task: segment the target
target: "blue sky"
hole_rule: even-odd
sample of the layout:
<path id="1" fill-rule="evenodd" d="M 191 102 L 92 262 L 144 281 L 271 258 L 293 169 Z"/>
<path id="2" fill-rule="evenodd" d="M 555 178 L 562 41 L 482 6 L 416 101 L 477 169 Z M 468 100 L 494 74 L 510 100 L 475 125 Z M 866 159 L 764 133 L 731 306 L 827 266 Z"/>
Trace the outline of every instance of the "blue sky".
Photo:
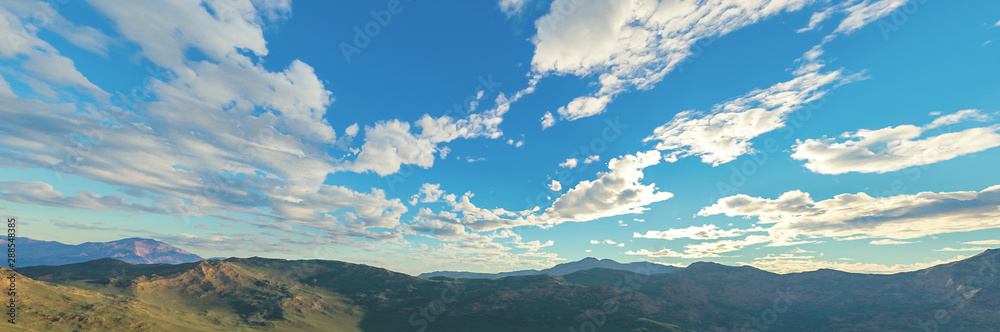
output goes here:
<path id="1" fill-rule="evenodd" d="M 911 270 L 966 257 L 1000 245 L 1000 148 L 1000 56 L 1000 4 L 989 1 L 954 3 L 918 0 L 708 0 L 702 1 L 516 0 L 452 3 L 409 1 L 294 2 L 278 0 L 164 1 L 153 5 L 111 0 L 77 0 L 64 3 L 0 0 L 0 211 L 19 219 L 19 236 L 73 243 L 139 236 L 168 242 L 200 255 L 333 259 L 370 264 L 408 273 L 447 270 L 495 271 L 544 267 L 589 256 L 680 265 L 704 260 L 784 272 L 831 268 L 855 272 L 886 273 Z"/>

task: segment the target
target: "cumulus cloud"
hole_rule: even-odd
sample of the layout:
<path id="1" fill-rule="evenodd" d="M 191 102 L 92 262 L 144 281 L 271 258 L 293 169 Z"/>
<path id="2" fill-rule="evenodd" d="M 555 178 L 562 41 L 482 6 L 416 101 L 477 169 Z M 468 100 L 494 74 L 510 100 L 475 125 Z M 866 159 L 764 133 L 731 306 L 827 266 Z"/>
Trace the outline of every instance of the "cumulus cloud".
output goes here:
<path id="1" fill-rule="evenodd" d="M 600 156 L 596 155 L 591 155 L 584 160 L 583 163 L 588 164 L 599 161 L 600 160 Z"/>
<path id="2" fill-rule="evenodd" d="M 559 181 L 553 180 L 552 179 L 552 183 L 549 186 L 550 190 L 558 192 L 559 191 L 561 191 L 562 187 L 562 186 Z"/>
<path id="3" fill-rule="evenodd" d="M 773 224 L 766 230 L 775 238 L 793 238 L 799 236 L 810 238 L 822 238 L 835 237 L 849 239 L 875 238 L 879 239 L 906 240 L 930 235 L 957 232 L 967 232 L 985 229 L 1000 228 L 1000 184 L 978 191 L 940 192 L 923 192 L 913 195 L 901 195 L 876 198 L 863 193 L 837 195 L 830 199 L 815 202 L 809 194 L 799 191 L 786 192 L 776 199 L 770 199 L 740 195 L 723 198 L 713 205 L 702 209 L 697 215 L 704 216 L 723 214 L 727 216 L 755 217 L 763 224 Z"/>
<path id="4" fill-rule="evenodd" d="M 349 169 L 356 172 L 373 171 L 381 176 L 392 174 L 398 172 L 402 164 L 411 164 L 426 168 L 432 167 L 437 147 L 435 143 L 425 138 L 416 138 L 410 131 L 410 124 L 396 120 L 378 123 L 373 127 L 365 127 L 365 141 L 357 158 L 350 164 Z"/>
<path id="5" fill-rule="evenodd" d="M 570 158 L 559 164 L 559 167 L 573 169 L 571 168 L 575 168 L 578 164 L 578 160 L 575 158 Z"/>
<path id="6" fill-rule="evenodd" d="M 785 11 L 796 11 L 810 0 L 762 1 L 716 0 L 704 2 L 676 0 L 648 1 L 575 0 L 558 0 L 551 2 L 550 13 L 536 20 L 537 34 L 533 40 L 536 49 L 531 63 L 534 71 L 544 74 L 587 76 L 597 77 L 600 88 L 593 94 L 576 98 L 556 111 L 564 120 L 573 120 L 601 113 L 616 95 L 630 89 L 649 89 L 693 53 L 691 49 L 697 41 L 721 36 Z M 547 114 L 542 127 L 548 127 L 555 121 Z"/>
<path id="7" fill-rule="evenodd" d="M 269 221 L 276 224 L 308 227 L 329 233 L 332 237 L 357 236 L 379 239 L 399 238 L 400 232 L 394 229 L 406 207 L 397 199 L 387 198 L 382 190 L 373 189 L 366 193 L 323 183 L 338 168 L 326 151 L 336 136 L 324 117 L 333 97 L 309 65 L 296 60 L 280 71 L 266 70 L 256 57 L 268 54 L 262 31 L 266 23 L 287 13 L 289 3 L 237 1 L 202 4 L 180 1 L 165 1 L 149 6 L 122 1 L 98 0 L 91 3 L 97 12 L 107 17 L 123 38 L 138 45 L 142 56 L 164 70 L 152 74 L 145 83 L 148 100 L 125 100 L 112 106 L 98 98 L 95 103 L 58 101 L 51 103 L 0 93 L 0 118 L 21 124 L 0 132 L 0 155 L 10 167 L 44 169 L 98 181 L 133 192 L 183 200 L 181 216 L 207 214 L 224 218 L 231 213 L 249 215 L 243 222 Z M 50 61 L 57 52 L 36 38 L 28 38 L 25 49 L 46 52 L 48 66 L 69 78 L 79 74 L 67 61 Z M 103 208 L 119 197 L 79 194 L 61 199 L 62 204 Z M 16 16 L 3 12 L 4 28 L 19 27 Z M 0 57 L 15 56 L 24 49 L 0 47 Z M 191 49 L 198 49 L 206 58 L 188 59 Z M 83 80 L 75 80 L 77 86 L 91 90 Z M 31 62 L 18 65 L 30 73 Z M 136 200 L 123 196 L 134 208 Z M 58 77 L 49 77 L 50 82 L 61 82 Z M 29 199 L 15 194 L 11 199 Z M 81 203 L 84 198 L 97 203 Z"/>
<path id="8" fill-rule="evenodd" d="M 541 122 L 543 130 L 550 127 L 554 125 L 556 120 L 555 119 L 551 112 L 546 112 L 541 119 Z"/>
<path id="9" fill-rule="evenodd" d="M 656 150 L 669 151 L 666 156 L 667 160 L 673 161 L 681 157 L 700 156 L 702 161 L 715 166 L 734 160 L 740 156 L 754 151 L 750 140 L 760 135 L 783 127 L 789 114 L 811 102 L 819 100 L 833 87 L 860 79 L 858 75 L 844 75 L 841 70 L 826 73 L 812 72 L 806 73 L 789 81 L 776 84 L 768 88 L 753 91 L 740 98 L 715 106 L 711 113 L 688 111 L 679 113 L 669 122 L 655 129 L 653 134 L 645 138 L 643 142 L 656 141 Z"/>
<path id="10" fill-rule="evenodd" d="M 366 127 L 364 142 L 358 157 L 353 161 L 343 162 L 342 169 L 357 172 L 373 171 L 380 176 L 386 176 L 398 172 L 403 165 L 414 165 L 424 168 L 431 168 L 435 160 L 434 151 L 451 151 L 437 146 L 458 139 L 486 138 L 499 139 L 503 133 L 499 128 L 504 116 L 512 104 L 524 96 L 533 92 L 540 77 L 530 78 L 528 86 L 510 96 L 498 91 L 494 107 L 485 111 L 471 114 L 464 118 L 456 119 L 446 115 L 435 117 L 425 114 L 412 125 L 406 122 L 395 120 L 380 122 L 373 127 Z M 491 77 L 479 79 L 483 85 L 490 85 L 489 89 L 496 89 L 500 83 L 493 82 Z M 420 129 L 419 133 L 410 132 L 411 127 Z M 482 98 L 484 94 L 478 94 L 477 98 Z"/>
<path id="11" fill-rule="evenodd" d="M 671 198 L 673 194 L 666 192 L 658 192 L 655 184 L 644 185 L 639 182 L 644 178 L 643 169 L 658 164 L 662 155 L 657 151 L 648 151 L 613 159 L 608 163 L 609 172 L 600 173 L 598 179 L 591 181 L 582 181 L 554 201 L 552 206 L 542 215 L 542 220 L 559 221 L 584 221 L 597 219 L 610 216 L 640 213 L 646 210 L 647 205 Z"/>
<path id="12" fill-rule="evenodd" d="M 440 220 L 464 225 L 475 231 L 485 231 L 522 226 L 548 227 L 567 222 L 584 222 L 612 216 L 642 213 L 648 209 L 647 205 L 671 198 L 672 193 L 659 191 L 655 184 L 642 184 L 643 170 L 660 162 L 661 156 L 658 151 L 648 151 L 612 159 L 608 164 L 609 171 L 598 173 L 598 178 L 592 181 L 582 181 L 554 200 L 551 206 L 543 210 L 539 207 L 518 211 L 511 211 L 501 208 L 487 209 L 476 206 L 471 200 L 474 195 L 468 192 L 460 196 L 446 193 L 443 197 L 457 215 Z"/>
<path id="13" fill-rule="evenodd" d="M 686 238 L 697 240 L 710 240 L 714 239 L 740 236 L 746 233 L 753 232 L 761 232 L 765 229 L 758 227 L 751 229 L 736 229 L 724 230 L 713 224 L 706 224 L 701 226 L 691 226 L 686 228 L 676 229 L 672 228 L 665 231 L 650 230 L 643 234 L 636 232 L 632 234 L 634 238 L 660 239 L 671 240 Z"/>
<path id="14" fill-rule="evenodd" d="M 811 171 L 822 174 L 841 174 L 850 172 L 869 173 L 882 173 L 900 170 L 909 167 L 935 163 L 1000 146 L 1000 125 L 972 128 L 956 132 L 949 132 L 923 138 L 927 132 L 933 129 L 969 120 L 986 121 L 987 117 L 977 110 L 964 110 L 953 114 L 940 116 L 931 123 L 925 126 L 904 125 L 874 130 L 861 129 L 856 132 L 846 132 L 840 136 L 842 141 L 833 138 L 809 139 L 797 142 L 793 148 L 792 158 L 807 161 L 805 165 Z"/>
<path id="15" fill-rule="evenodd" d="M 437 202 L 445 193 L 444 191 L 440 189 L 440 184 L 434 184 L 426 183 L 421 186 L 418 193 L 411 196 L 410 205 L 416 205 L 418 202 L 427 203 Z"/>

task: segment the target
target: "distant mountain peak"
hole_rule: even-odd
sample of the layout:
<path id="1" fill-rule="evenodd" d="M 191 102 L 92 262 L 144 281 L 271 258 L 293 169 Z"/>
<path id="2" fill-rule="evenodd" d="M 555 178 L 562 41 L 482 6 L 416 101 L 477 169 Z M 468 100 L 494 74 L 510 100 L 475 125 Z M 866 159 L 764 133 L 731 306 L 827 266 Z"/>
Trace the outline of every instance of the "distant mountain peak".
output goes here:
<path id="1" fill-rule="evenodd" d="M 98 259 L 114 259 L 133 264 L 155 264 L 160 263 L 177 264 L 203 260 L 199 256 L 166 243 L 152 239 L 134 237 L 106 242 L 87 242 L 76 245 L 70 245 L 52 241 L 41 241 L 23 237 L 19 246 L 25 249 L 19 260 L 20 266 L 49 265 L 60 265 L 83 262 Z"/>
<path id="2" fill-rule="evenodd" d="M 479 279 L 492 279 L 515 276 L 536 275 L 551 275 L 560 276 L 591 269 L 598 268 L 626 271 L 644 274 L 659 274 L 672 272 L 683 268 L 678 267 L 646 262 L 636 262 L 624 264 L 615 261 L 611 259 L 600 259 L 593 257 L 587 257 L 577 261 L 558 264 L 550 268 L 541 270 L 525 270 L 497 273 L 484 273 L 449 271 L 440 271 L 421 274 L 418 277 L 427 278 L 442 276 L 456 278 Z"/>

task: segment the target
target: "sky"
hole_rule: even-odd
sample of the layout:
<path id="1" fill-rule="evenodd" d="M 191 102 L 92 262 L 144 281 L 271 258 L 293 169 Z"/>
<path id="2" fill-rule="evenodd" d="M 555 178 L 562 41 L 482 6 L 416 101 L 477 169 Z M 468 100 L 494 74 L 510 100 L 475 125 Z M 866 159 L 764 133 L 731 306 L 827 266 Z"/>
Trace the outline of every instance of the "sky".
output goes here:
<path id="1" fill-rule="evenodd" d="M 1000 244 L 1000 87 L 1000 2 L 903 0 L 588 0 L 412 1 L 165 0 L 151 3 L 119 0 L 0 0 L 0 213 L 17 219 L 17 236 L 74 244 L 139 236 L 164 241 L 204 257 L 257 256 L 293 259 L 321 258 L 373 265 L 407 273 L 452 270 L 488 272 L 543 268 L 588 257 L 684 266 L 701 260 L 784 273 L 828 268 L 869 274 L 911 271 L 967 257 Z"/>

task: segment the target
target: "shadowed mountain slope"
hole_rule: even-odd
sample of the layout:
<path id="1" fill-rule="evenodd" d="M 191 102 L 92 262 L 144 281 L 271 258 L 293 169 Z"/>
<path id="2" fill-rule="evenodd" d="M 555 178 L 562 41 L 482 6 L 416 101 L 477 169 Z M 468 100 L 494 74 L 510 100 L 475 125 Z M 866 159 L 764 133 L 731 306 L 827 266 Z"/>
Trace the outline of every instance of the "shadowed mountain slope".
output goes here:
<path id="1" fill-rule="evenodd" d="M 990 250 L 971 258 L 918 271 L 888 275 L 858 274 L 827 270 L 779 275 L 750 267 L 735 267 L 699 262 L 677 272 L 651 275 L 598 267 L 562 275 L 542 274 L 489 279 L 419 278 L 374 267 L 333 261 L 238 258 L 173 265 L 134 265 L 107 259 L 57 267 L 22 267 L 18 284 L 21 302 L 18 327 L 31 331 L 66 329 L 88 331 L 113 330 L 157 331 L 166 330 L 216 331 L 253 330 L 299 331 L 741 331 L 939 330 L 944 331 L 987 331 L 1000 325 L 1000 250 Z"/>

